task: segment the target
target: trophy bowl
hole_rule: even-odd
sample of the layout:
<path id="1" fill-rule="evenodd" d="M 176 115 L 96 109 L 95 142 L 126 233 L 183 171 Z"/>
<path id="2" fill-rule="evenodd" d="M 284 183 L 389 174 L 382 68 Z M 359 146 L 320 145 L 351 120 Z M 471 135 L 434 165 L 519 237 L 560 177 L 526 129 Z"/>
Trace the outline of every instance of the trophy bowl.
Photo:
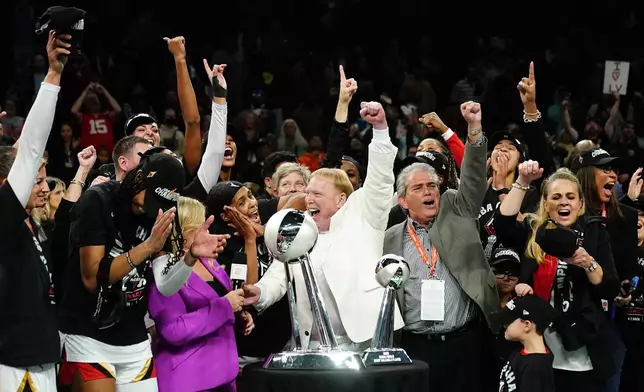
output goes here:
<path id="1" fill-rule="evenodd" d="M 409 266 L 405 259 L 400 256 L 392 254 L 387 254 L 380 258 L 377 264 L 375 272 L 376 274 L 376 280 L 384 287 L 390 287 L 396 290 L 402 287 L 406 283 L 409 278 L 410 274 Z"/>
<path id="2" fill-rule="evenodd" d="M 300 263 L 300 258 L 311 251 L 315 245 L 318 237 L 318 229 L 313 219 L 308 215 L 301 211 L 293 209 L 284 209 L 279 211 L 270 218 L 266 224 L 265 228 L 264 237 L 265 244 L 270 254 L 277 260 L 286 263 Z"/>

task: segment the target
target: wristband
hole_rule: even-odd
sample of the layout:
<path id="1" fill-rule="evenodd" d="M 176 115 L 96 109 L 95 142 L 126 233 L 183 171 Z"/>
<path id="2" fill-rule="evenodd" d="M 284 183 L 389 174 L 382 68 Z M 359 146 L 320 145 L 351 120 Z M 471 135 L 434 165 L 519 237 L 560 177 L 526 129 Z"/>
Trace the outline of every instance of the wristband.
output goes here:
<path id="1" fill-rule="evenodd" d="M 226 98 L 227 96 L 227 90 L 221 86 L 216 76 L 211 77 L 211 82 L 213 89 L 213 94 L 215 98 Z"/>

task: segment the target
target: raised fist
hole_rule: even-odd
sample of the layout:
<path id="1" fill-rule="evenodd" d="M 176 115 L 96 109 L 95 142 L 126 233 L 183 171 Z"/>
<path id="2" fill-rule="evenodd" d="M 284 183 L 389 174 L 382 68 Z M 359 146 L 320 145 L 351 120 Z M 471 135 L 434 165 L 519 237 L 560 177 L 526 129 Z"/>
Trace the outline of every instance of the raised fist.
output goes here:
<path id="1" fill-rule="evenodd" d="M 527 186 L 535 180 L 539 179 L 542 176 L 544 169 L 539 167 L 539 163 L 532 160 L 528 160 L 520 164 L 518 168 L 519 174 L 517 181 L 521 186 Z"/>
<path id="2" fill-rule="evenodd" d="M 170 39 L 166 37 L 164 39 L 168 44 L 168 48 L 175 58 L 176 59 L 185 59 L 186 55 L 185 44 L 185 38 L 182 36 L 181 36 Z"/>
<path id="3" fill-rule="evenodd" d="M 430 128 L 434 129 L 438 132 L 442 134 L 448 130 L 448 128 L 443 122 L 440 118 L 435 112 L 430 112 L 432 113 L 425 114 L 417 120 L 421 123 Z"/>
<path id="4" fill-rule="evenodd" d="M 469 125 L 476 124 L 480 124 L 482 117 L 480 104 L 472 101 L 464 102 L 460 107 L 461 113 L 463 117 Z"/>
<path id="5" fill-rule="evenodd" d="M 351 100 L 358 88 L 357 82 L 353 78 L 347 79 L 342 65 L 339 66 L 340 83 L 339 96 L 339 100 L 341 103 L 348 104 Z"/>
<path id="6" fill-rule="evenodd" d="M 385 112 L 381 104 L 377 102 L 361 102 L 360 107 L 360 117 L 373 126 L 374 130 L 383 130 L 388 128 L 386 120 Z"/>

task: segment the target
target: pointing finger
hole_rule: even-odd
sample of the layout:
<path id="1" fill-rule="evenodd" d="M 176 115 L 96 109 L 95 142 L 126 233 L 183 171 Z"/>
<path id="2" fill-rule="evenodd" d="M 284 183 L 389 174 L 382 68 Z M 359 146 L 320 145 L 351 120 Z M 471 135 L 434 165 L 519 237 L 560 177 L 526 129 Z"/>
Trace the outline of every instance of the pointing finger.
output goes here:
<path id="1" fill-rule="evenodd" d="M 530 81 L 534 81 L 535 77 L 534 76 L 534 63 L 535 62 L 531 61 L 529 67 L 529 77 Z"/>
<path id="2" fill-rule="evenodd" d="M 346 77 L 345 72 L 343 66 L 344 65 L 339 65 L 339 69 L 340 79 L 342 82 L 345 81 L 346 81 Z"/>

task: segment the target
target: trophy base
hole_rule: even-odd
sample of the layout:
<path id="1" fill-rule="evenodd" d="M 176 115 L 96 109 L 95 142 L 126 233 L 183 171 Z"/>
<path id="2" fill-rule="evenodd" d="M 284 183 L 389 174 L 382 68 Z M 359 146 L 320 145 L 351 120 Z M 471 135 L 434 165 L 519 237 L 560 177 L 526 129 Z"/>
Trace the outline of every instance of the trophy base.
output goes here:
<path id="1" fill-rule="evenodd" d="M 364 364 L 360 356 L 360 354 L 337 349 L 320 349 L 315 350 L 287 351 L 273 354 L 266 359 L 263 367 L 269 369 L 319 370 L 338 369 L 346 369 L 359 370 L 364 368 Z"/>
<path id="2" fill-rule="evenodd" d="M 398 348 L 388 348 L 386 349 L 369 349 L 364 352 L 362 356 L 365 366 L 389 365 L 400 364 L 409 364 L 412 362 L 410 358 L 407 354 L 404 349 Z"/>

